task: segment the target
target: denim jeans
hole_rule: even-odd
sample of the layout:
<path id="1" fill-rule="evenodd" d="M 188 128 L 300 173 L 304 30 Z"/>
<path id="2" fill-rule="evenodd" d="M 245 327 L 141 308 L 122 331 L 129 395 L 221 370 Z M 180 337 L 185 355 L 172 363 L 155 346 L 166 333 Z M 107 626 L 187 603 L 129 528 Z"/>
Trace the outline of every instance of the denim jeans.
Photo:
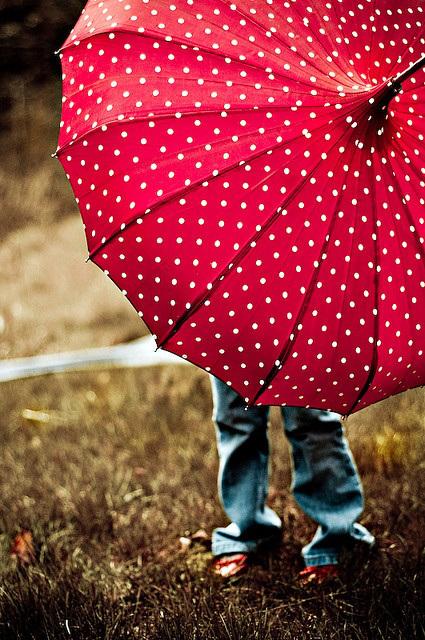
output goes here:
<path id="1" fill-rule="evenodd" d="M 292 489 L 294 497 L 301 509 L 318 524 L 314 537 L 301 551 L 306 565 L 336 564 L 342 547 L 356 539 L 372 547 L 375 541 L 374 536 L 356 520 L 362 512 L 364 504 L 361 482 L 338 414 L 326 411 L 291 407 L 281 407 L 286 435 L 289 441 L 292 455 Z M 246 407 L 245 401 L 227 385 L 211 375 L 214 405 L 213 419 L 215 423 L 220 464 L 218 480 L 219 497 L 231 524 L 214 530 L 212 541 L 213 555 L 255 551 L 261 546 L 272 543 L 280 538 L 282 524 L 280 518 L 266 503 L 268 491 L 268 469 L 269 447 L 267 433 L 269 407 Z"/>

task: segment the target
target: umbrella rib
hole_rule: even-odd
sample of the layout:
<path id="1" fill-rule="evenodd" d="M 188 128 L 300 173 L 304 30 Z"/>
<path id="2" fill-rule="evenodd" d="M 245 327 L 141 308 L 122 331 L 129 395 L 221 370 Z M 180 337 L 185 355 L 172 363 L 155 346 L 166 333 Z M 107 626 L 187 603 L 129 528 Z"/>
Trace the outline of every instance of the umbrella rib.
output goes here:
<path id="1" fill-rule="evenodd" d="M 168 43 L 179 45 L 183 45 L 191 49 L 215 56 L 221 59 L 228 58 L 237 64 L 252 68 L 267 74 L 271 73 L 275 76 L 287 81 L 293 80 L 293 75 L 283 73 L 274 69 L 267 71 L 267 67 L 263 67 L 254 63 L 239 59 L 239 58 L 228 53 L 220 53 L 201 44 L 195 44 L 180 38 L 173 37 L 172 41 L 166 40 L 162 33 L 158 33 L 153 31 L 146 31 L 142 32 L 120 28 L 114 28 L 113 33 L 131 34 L 138 37 L 154 39 L 158 39 Z M 95 31 L 84 37 L 82 37 L 75 42 L 70 42 L 59 49 L 57 53 L 76 47 L 83 42 L 99 36 L 105 35 L 112 32 L 103 30 L 104 29 Z M 329 85 L 325 87 L 327 91 L 334 93 L 339 97 L 339 93 L 335 88 L 335 82 L 327 78 Z M 296 83 L 304 85 L 311 90 L 311 85 L 309 80 L 298 77 Z M 314 65 L 311 66 L 316 69 Z"/>
<path id="2" fill-rule="evenodd" d="M 409 208 L 406 203 L 405 213 L 409 221 L 409 224 L 413 227 L 414 231 L 413 234 L 416 240 L 419 251 L 425 261 L 425 249 L 421 241 L 421 237 L 414 220 L 412 218 Z M 396 174 L 394 173 L 394 180 L 401 202 L 405 204 L 404 200 L 404 196 Z M 418 172 L 414 164 L 410 164 L 409 167 L 413 172 L 417 174 L 418 178 L 422 180 L 423 176 Z"/>
<path id="3" fill-rule="evenodd" d="M 379 257 L 379 250 L 378 246 L 379 230 L 376 208 L 372 205 L 373 232 L 375 236 L 373 239 L 374 253 L 374 275 L 373 279 L 374 287 L 374 316 L 373 329 L 372 356 L 367 377 L 354 402 L 345 415 L 349 416 L 358 405 L 368 390 L 376 374 L 378 362 L 378 352 L 377 345 L 379 338 L 379 303 L 380 275 L 381 267 Z M 370 183 L 372 194 L 372 201 L 376 203 L 376 186 L 372 177 Z"/>
<path id="4" fill-rule="evenodd" d="M 408 220 L 410 226 L 414 229 L 413 234 L 414 238 L 415 238 L 419 254 L 421 255 L 423 260 L 425 261 L 425 250 L 420 240 L 421 237 L 416 227 L 415 221 L 412 218 L 408 205 L 404 201 L 404 196 L 401 189 L 398 179 L 395 173 L 393 175 L 395 187 L 396 187 L 401 203 L 406 205 L 405 206 L 404 212 Z"/>
<path id="5" fill-rule="evenodd" d="M 421 69 L 425 66 L 425 54 L 424 54 L 406 69 L 393 78 L 393 81 L 401 84 L 417 71 Z M 406 54 L 409 50 L 409 46 L 402 55 L 402 59 Z M 415 39 L 414 40 L 418 39 L 418 35 Z"/>
<path id="6" fill-rule="evenodd" d="M 411 300 L 410 296 L 406 296 L 407 303 L 407 307 L 409 310 L 409 322 L 412 329 L 413 329 L 415 323 L 413 321 L 415 314 L 415 309 L 413 313 L 410 313 L 410 310 L 415 308 L 410 304 Z M 394 226 L 396 236 L 400 249 L 400 256 L 402 252 L 402 240 L 399 231 L 399 226 L 396 220 Z M 403 280 L 406 292 L 408 289 L 408 283 L 406 279 L 405 271 L 403 269 Z M 397 183 L 397 177 L 396 180 L 396 186 L 401 202 L 403 197 L 398 184 Z M 410 225 L 412 225 L 411 218 L 408 214 L 408 221 Z M 410 335 L 414 334 L 413 330 Z M 420 245 L 421 250 L 423 245 Z M 423 255 L 423 249 L 422 252 Z"/>
<path id="7" fill-rule="evenodd" d="M 238 7 L 234 10 L 238 13 L 251 22 L 251 23 L 260 28 L 260 30 L 266 31 L 266 26 L 255 20 L 248 14 L 243 11 Z M 277 36 L 274 32 L 271 32 L 274 39 L 287 50 L 289 44 Z M 310 58 L 309 62 L 310 66 L 320 74 L 325 76 L 328 79 L 321 68 L 312 63 Z M 296 53 L 299 59 L 303 60 L 303 58 L 297 51 Z M 227 7 L 230 5 L 225 0 L 221 0 Z M 312 30 L 310 26 L 307 26 L 313 35 L 316 35 Z M 329 53 L 322 45 L 322 49 L 326 52 L 324 53 Z M 334 84 L 331 80 L 330 83 Z"/>
<path id="8" fill-rule="evenodd" d="M 329 88 L 319 87 L 315 95 L 316 101 L 311 105 L 303 103 L 302 108 L 309 108 L 317 106 L 317 96 L 329 98 Z M 283 88 L 272 84 L 268 85 L 261 83 L 261 92 L 272 91 L 281 94 Z M 255 81 L 245 82 L 237 80 L 232 80 L 231 87 L 244 87 L 255 88 Z M 221 80 L 215 78 L 211 79 L 204 79 L 204 85 L 209 84 L 216 86 L 227 86 L 228 80 Z M 79 88 L 72 92 L 67 93 L 66 97 L 69 101 L 76 96 L 85 92 L 87 88 L 85 85 L 83 89 Z M 143 77 L 157 79 L 159 78 L 168 80 L 170 76 L 165 74 L 145 73 Z M 172 77 L 176 80 L 184 80 L 186 83 L 191 82 L 197 86 L 197 80 L 191 77 L 181 76 L 174 75 Z M 105 85 L 105 79 L 100 79 L 90 83 L 90 90 L 95 87 Z M 298 89 L 298 86 L 296 90 L 296 95 L 312 97 L 311 91 Z M 114 74 L 114 79 L 123 79 L 128 81 L 128 74 Z M 370 90 L 356 90 L 348 95 L 359 95 L 370 92 Z M 271 109 L 286 107 L 286 105 L 276 104 L 263 105 Z M 309 86 L 307 82 L 299 79 L 296 84 Z M 339 99 L 339 94 L 334 97 Z"/>
<path id="9" fill-rule="evenodd" d="M 128 112 L 122 120 L 114 119 L 106 120 L 96 126 L 91 128 L 65 143 L 56 150 L 56 156 L 81 140 L 86 138 L 91 134 L 96 133 L 104 126 L 110 126 L 127 124 L 135 122 L 141 122 L 156 119 L 176 119 L 176 112 L 172 112 L 156 113 L 151 111 L 144 116 L 136 115 L 132 115 L 133 112 Z M 243 107 L 233 107 L 225 110 L 222 106 L 215 109 L 199 109 L 188 111 L 178 111 L 182 117 L 189 116 L 198 116 L 202 114 L 216 114 L 225 111 L 228 113 L 245 113 L 251 110 L 260 111 L 277 111 L 282 110 L 287 111 L 291 108 L 287 105 L 276 105 L 252 106 L 246 105 Z M 358 101 L 360 104 L 364 97 L 365 96 L 356 93 L 356 99 L 352 101 L 354 105 L 359 97 Z M 298 108 L 309 109 L 317 107 L 317 104 L 309 105 L 304 105 Z"/>
<path id="10" fill-rule="evenodd" d="M 400 256 L 402 253 L 402 240 L 399 231 L 399 223 L 395 220 L 394 226 L 395 234 L 397 238 L 400 249 Z M 402 200 L 403 196 L 399 187 L 396 176 L 392 176 L 395 177 L 397 190 L 401 203 L 403 203 Z M 414 324 L 413 319 L 416 313 L 409 313 L 409 322 L 413 330 Z M 409 289 L 405 274 L 405 270 L 403 270 L 403 281 L 406 291 Z M 410 303 L 411 299 L 410 296 L 406 296 L 408 310 L 412 309 Z M 407 217 L 410 225 L 412 225 L 411 218 L 409 214 Z M 420 248 L 423 254 L 422 244 Z M 411 335 L 414 335 L 412 330 Z M 415 237 L 416 235 L 416 228 L 415 230 Z M 408 207 L 406 207 L 406 208 L 408 212 Z"/>
<path id="11" fill-rule="evenodd" d="M 166 342 L 177 332 L 182 325 L 204 302 L 208 297 L 213 289 L 214 285 L 223 280 L 231 271 L 230 266 L 232 268 L 242 260 L 251 248 L 271 226 L 279 217 L 282 209 L 302 189 L 304 185 L 322 162 L 320 159 L 317 163 L 304 178 L 302 182 L 285 198 L 266 222 L 263 227 L 252 236 L 244 245 L 237 255 L 235 259 L 226 265 L 224 267 L 211 284 L 211 288 L 199 296 L 194 302 L 191 307 L 178 318 L 169 330 L 158 342 L 158 348 L 163 347 Z M 339 143 L 345 132 L 332 144 L 331 148 L 336 147 Z M 328 126 L 328 123 L 322 126 Z"/>
<path id="12" fill-rule="evenodd" d="M 351 83 L 354 80 L 347 75 L 347 70 L 342 67 L 340 63 L 340 56 L 335 57 L 332 55 L 332 51 L 327 50 L 322 42 L 322 47 L 325 51 L 332 59 L 334 65 L 338 68 L 342 75 L 348 78 Z M 341 42 L 339 45 L 340 47 L 343 42 L 347 55 L 347 59 L 351 58 L 350 57 L 351 53 L 347 44 L 344 38 L 341 38 Z M 338 24 L 337 28 L 332 28 L 332 32 L 337 36 L 341 35 L 339 28 L 341 24 Z M 317 39 L 317 34 L 311 27 L 309 22 L 308 27 L 314 39 Z M 361 83 L 365 82 L 361 77 L 353 66 L 353 72 L 355 72 L 358 80 Z M 340 16 L 338 16 L 334 4 L 332 10 L 335 16 L 337 22 Z M 296 3 L 294 3 L 293 8 L 297 11 L 300 16 L 299 9 L 299 5 Z M 326 25 L 329 34 L 329 27 L 334 25 L 332 19 Z M 330 36 L 328 40 L 331 40 Z"/>
<path id="13" fill-rule="evenodd" d="M 190 147 L 184 147 L 179 150 L 188 154 L 198 151 L 204 148 L 204 142 Z M 214 141 L 214 146 L 217 147 L 226 143 L 227 144 L 229 139 L 228 136 L 224 138 L 220 138 Z M 257 131 L 250 131 L 239 135 L 239 140 L 244 140 L 247 138 L 251 138 Z M 282 129 L 282 125 L 280 124 L 267 129 L 267 134 L 272 134 L 274 131 Z M 174 151 L 162 156 L 162 160 L 171 160 L 175 155 Z M 127 173 L 127 169 L 125 168 L 121 171 L 116 170 L 114 175 L 117 177 Z M 100 188 L 109 182 L 108 176 L 104 181 L 99 181 L 96 188 Z M 281 143 L 263 150 L 260 154 L 264 152 L 265 153 L 271 149 L 275 148 L 281 144 Z M 80 194 L 80 198 L 91 192 L 92 190 L 88 189 Z M 291 143 L 299 137 L 295 137 L 286 139 L 286 143 Z M 212 179 L 210 174 L 207 178 L 197 181 L 197 185 L 205 180 Z M 112 124 L 122 124 L 123 120 L 118 122 L 114 121 Z M 181 195 L 184 192 L 179 192 L 174 196 Z M 230 168 L 236 168 L 237 165 L 233 164 Z M 248 160 L 249 161 L 256 158 L 251 156 Z M 131 224 L 131 220 L 125 224 Z M 242 110 L 246 112 L 246 109 Z"/>
<path id="14" fill-rule="evenodd" d="M 299 331 L 298 326 L 301 322 L 304 316 L 318 280 L 320 269 L 324 259 L 323 257 L 327 250 L 336 221 L 336 216 L 333 216 L 319 254 L 318 265 L 310 282 L 303 301 L 293 325 L 290 335 L 280 353 L 269 373 L 264 380 L 253 398 L 249 403 L 253 405 L 267 388 L 287 360 L 295 343 L 296 337 Z M 337 208 L 343 197 L 342 190 L 335 208 Z M 352 149 L 351 161 L 356 152 L 356 148 Z M 340 164 L 343 160 L 339 160 Z"/>
<path id="15" fill-rule="evenodd" d="M 370 51 L 373 51 L 374 42 L 376 30 L 376 26 L 375 29 L 371 28 L 370 33 L 370 41 L 369 43 Z M 370 15 L 373 16 L 375 21 L 376 12 L 375 14 L 376 6 L 376 0 L 373 0 L 373 4 L 371 8 Z M 368 77 L 370 83 L 370 66 L 368 69 Z"/>
<path id="16" fill-rule="evenodd" d="M 237 255 L 235 259 L 226 265 L 213 281 L 210 288 L 196 299 L 189 309 L 178 318 L 169 330 L 157 343 L 158 348 L 162 348 L 166 343 L 179 329 L 186 320 L 193 315 L 202 304 L 208 299 L 210 292 L 214 290 L 214 285 L 223 280 L 227 275 L 231 273 L 231 269 L 243 259 L 250 249 L 253 243 L 255 244 L 260 237 L 267 231 L 280 215 L 282 208 L 291 201 L 294 196 L 299 192 L 320 163 L 319 161 L 307 176 L 303 180 L 287 197 L 278 207 L 262 227 L 260 231 L 255 232 L 244 245 Z"/>
<path id="17" fill-rule="evenodd" d="M 267 74 L 266 68 L 252 62 L 248 62 L 228 53 L 219 53 L 216 51 L 200 44 L 191 43 L 189 40 L 184 40 L 180 38 L 173 37 L 172 40 L 166 40 L 164 34 L 151 31 L 140 32 L 136 30 L 129 30 L 122 28 L 114 28 L 113 31 L 97 30 L 81 38 L 76 42 L 70 42 L 59 49 L 58 52 L 61 52 L 79 45 L 79 44 L 96 36 L 105 35 L 112 32 L 117 33 L 131 34 L 135 36 L 160 40 L 164 42 L 179 45 L 183 45 L 188 48 L 215 56 L 221 59 L 228 58 L 235 63 L 255 69 Z M 273 75 L 277 76 L 286 80 L 291 80 L 293 76 L 272 70 Z M 308 86 L 308 82 L 299 80 L 298 81 Z"/>
<path id="18" fill-rule="evenodd" d="M 357 214 L 356 210 L 354 214 L 353 228 L 353 232 L 351 236 L 350 246 L 348 251 L 346 255 L 351 256 L 356 238 L 356 234 L 360 217 Z M 348 265 L 346 276 L 344 282 L 348 282 L 354 268 L 353 262 L 350 258 Z M 340 308 L 341 312 L 345 306 L 346 300 L 350 292 L 348 286 L 346 286 L 344 291 Z M 335 340 L 338 346 L 340 342 L 340 338 L 343 326 L 342 327 L 342 323 L 339 323 L 338 331 Z"/>

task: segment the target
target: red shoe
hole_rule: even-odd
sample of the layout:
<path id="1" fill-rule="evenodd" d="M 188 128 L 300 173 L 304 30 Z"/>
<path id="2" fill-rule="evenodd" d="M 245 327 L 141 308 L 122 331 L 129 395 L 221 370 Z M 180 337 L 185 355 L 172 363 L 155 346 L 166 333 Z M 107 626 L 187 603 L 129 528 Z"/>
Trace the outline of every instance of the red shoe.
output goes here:
<path id="1" fill-rule="evenodd" d="M 308 566 L 298 573 L 301 584 L 305 586 L 311 584 L 321 584 L 339 577 L 339 567 L 335 564 L 325 564 L 327 565 Z"/>
<path id="2" fill-rule="evenodd" d="M 223 578 L 229 578 L 243 573 L 248 568 L 248 555 L 244 553 L 239 553 L 235 554 L 223 555 L 214 559 L 212 563 L 212 572 Z"/>

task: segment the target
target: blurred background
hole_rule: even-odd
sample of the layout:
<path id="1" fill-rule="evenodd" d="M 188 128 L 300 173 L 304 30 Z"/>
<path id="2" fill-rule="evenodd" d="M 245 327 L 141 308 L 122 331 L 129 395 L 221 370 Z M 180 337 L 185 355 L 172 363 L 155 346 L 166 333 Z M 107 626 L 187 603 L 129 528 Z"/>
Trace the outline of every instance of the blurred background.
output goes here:
<path id="1" fill-rule="evenodd" d="M 90 640 L 132 638 L 209 638 L 217 640 L 292 638 L 354 638 L 417 639 L 425 637 L 424 600 L 425 395 L 417 389 L 355 414 L 344 423 L 364 482 L 366 505 L 362 520 L 377 535 L 381 551 L 363 565 L 346 564 L 348 585 L 323 594 L 301 592 L 293 580 L 300 567 L 299 552 L 316 528 L 298 509 L 290 494 L 290 464 L 277 410 L 272 411 L 271 438 L 273 454 L 270 501 L 284 521 L 284 545 L 275 555 L 253 569 L 248 580 L 224 586 L 207 575 L 210 529 L 226 522 L 215 495 L 217 466 L 209 384 L 206 374 L 194 368 L 172 365 L 136 370 L 95 370 L 0 383 L 0 637 L 4 640 L 54 637 Z M 0 0 L 0 359 L 118 344 L 147 333 L 140 319 L 115 286 L 91 263 L 85 263 L 86 246 L 82 223 L 70 188 L 58 160 L 50 158 L 57 144 L 61 97 L 60 66 L 54 51 L 62 45 L 85 3 L 80 0 Z"/>
<path id="2" fill-rule="evenodd" d="M 0 180 L 1 222 L 0 243 L 0 358 L 26 355 L 108 344 L 136 337 L 145 331 L 142 324 L 116 288 L 91 264 L 85 264 L 86 246 L 82 226 L 72 192 L 59 162 L 51 157 L 57 146 L 61 99 L 61 74 L 59 57 L 53 53 L 62 45 L 85 4 L 80 0 L 39 0 L 3 0 L 0 4 L 0 142 L 1 149 Z"/>

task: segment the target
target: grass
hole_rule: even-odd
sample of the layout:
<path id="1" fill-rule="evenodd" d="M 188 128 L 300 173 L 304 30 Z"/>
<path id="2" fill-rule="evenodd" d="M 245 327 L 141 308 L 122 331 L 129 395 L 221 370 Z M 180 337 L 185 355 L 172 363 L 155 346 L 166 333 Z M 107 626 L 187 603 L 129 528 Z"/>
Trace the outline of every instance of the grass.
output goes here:
<path id="1" fill-rule="evenodd" d="M 329 588 L 299 588 L 295 577 L 301 566 L 299 551 L 316 527 L 297 508 L 289 493 L 290 469 L 287 445 L 282 435 L 277 411 L 273 411 L 270 431 L 273 453 L 270 502 L 285 522 L 282 545 L 275 554 L 259 558 L 246 577 L 224 584 L 207 572 L 210 554 L 206 541 L 195 542 L 188 548 L 181 545 L 179 538 L 226 523 L 215 493 L 217 465 L 208 377 L 194 369 L 173 367 L 144 370 L 73 374 L 5 384 L 0 389 L 2 409 L 0 433 L 2 451 L 0 525 L 0 637 L 5 640 L 60 639 L 88 640 L 113 639 L 262 639 L 417 639 L 425 637 L 424 592 L 425 569 L 423 520 L 425 513 L 424 439 L 423 435 L 424 395 L 416 390 L 350 417 L 345 424 L 365 486 L 367 505 L 362 520 L 377 534 L 380 549 L 370 556 L 346 554 L 342 560 L 343 580 Z M 20 566 L 10 555 L 11 541 L 22 528 L 33 532 L 36 562 Z"/>

